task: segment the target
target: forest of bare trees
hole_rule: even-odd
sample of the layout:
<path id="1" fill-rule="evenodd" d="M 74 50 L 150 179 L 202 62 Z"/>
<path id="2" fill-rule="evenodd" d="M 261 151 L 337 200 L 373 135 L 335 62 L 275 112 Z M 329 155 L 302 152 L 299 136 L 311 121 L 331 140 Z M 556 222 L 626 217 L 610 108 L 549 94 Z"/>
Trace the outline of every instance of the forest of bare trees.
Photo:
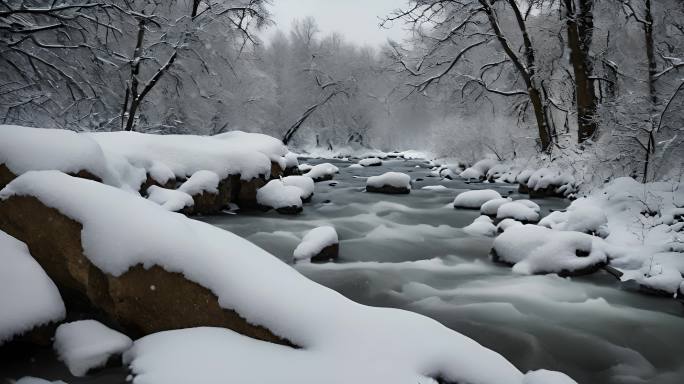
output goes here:
<path id="1" fill-rule="evenodd" d="M 479 0 L 475 1 L 419 0 L 398 3 L 396 11 L 378 18 L 383 27 L 399 24 L 412 30 L 404 41 L 389 41 L 381 47 L 361 47 L 346 41 L 341 34 L 322 34 L 315 20 L 303 14 L 290 31 L 278 31 L 264 43 L 262 30 L 272 24 L 267 0 L 189 0 L 169 2 L 154 0 L 84 0 L 52 1 L 10 0 L 0 3 L 0 116 L 2 123 L 99 131 L 119 130 L 213 134 L 233 129 L 265 132 L 282 138 L 292 145 L 329 147 L 359 145 L 389 149 L 411 146 L 428 148 L 437 154 L 473 159 L 494 151 L 502 159 L 543 153 L 553 156 L 602 150 L 597 161 L 613 165 L 618 172 L 646 180 L 662 177 L 681 155 L 684 52 L 684 3 L 678 0 Z"/>

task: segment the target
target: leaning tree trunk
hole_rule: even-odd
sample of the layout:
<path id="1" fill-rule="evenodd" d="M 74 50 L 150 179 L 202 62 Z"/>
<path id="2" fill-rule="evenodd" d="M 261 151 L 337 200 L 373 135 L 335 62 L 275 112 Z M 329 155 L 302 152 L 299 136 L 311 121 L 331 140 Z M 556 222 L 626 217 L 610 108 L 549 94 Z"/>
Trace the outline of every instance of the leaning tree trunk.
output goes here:
<path id="1" fill-rule="evenodd" d="M 593 71 L 593 64 L 590 57 L 590 49 L 593 38 L 593 10 L 594 0 L 578 0 L 579 8 L 575 4 L 575 0 L 564 0 L 565 17 L 567 26 L 568 44 L 570 51 L 570 63 L 573 69 L 575 80 L 575 87 L 578 127 L 578 142 L 581 143 L 591 138 L 596 134 L 598 126 L 596 116 L 598 101 L 594 90 Z"/>
<path id="2" fill-rule="evenodd" d="M 653 20 L 651 8 L 651 0 L 645 0 L 645 15 L 643 25 L 648 65 L 648 74 L 649 100 L 651 104 L 649 111 L 654 116 L 657 103 L 657 94 L 655 84 L 657 72 L 657 67 L 654 47 L 653 24 Z M 652 153 L 655 151 L 655 121 L 651 121 L 653 125 L 649 132 L 648 142 L 647 142 L 642 181 L 646 183 L 648 179 L 649 167 Z"/>

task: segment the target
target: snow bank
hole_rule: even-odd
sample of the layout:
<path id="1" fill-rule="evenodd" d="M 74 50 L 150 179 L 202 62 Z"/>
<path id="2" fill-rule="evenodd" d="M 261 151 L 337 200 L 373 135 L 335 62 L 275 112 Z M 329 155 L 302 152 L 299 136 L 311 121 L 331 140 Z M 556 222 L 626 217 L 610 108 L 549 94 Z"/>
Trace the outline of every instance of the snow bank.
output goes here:
<path id="1" fill-rule="evenodd" d="M 295 261 L 308 260 L 317 255 L 326 247 L 339 243 L 338 236 L 334 228 L 330 226 L 323 226 L 312 229 L 305 235 L 300 243 L 296 248 L 293 254 Z"/>
<path id="2" fill-rule="evenodd" d="M 359 161 L 358 164 L 364 167 L 373 166 L 381 166 L 382 164 L 382 160 L 376 157 L 369 157 L 371 158 L 366 158 Z"/>
<path id="3" fill-rule="evenodd" d="M 596 234 L 602 237 L 606 237 L 609 232 L 607 226 L 608 219 L 602 208 L 585 198 L 581 198 L 574 203 L 565 211 L 556 211 L 543 218 L 538 224 L 553 229 L 569 231 L 576 231 L 591 234 Z"/>
<path id="4" fill-rule="evenodd" d="M 376 176 L 372 176 L 367 179 L 366 184 L 367 187 L 382 188 L 380 187 L 388 186 L 398 188 L 412 189 L 410 183 L 411 179 L 409 175 L 403 173 L 397 172 L 387 172 L 383 174 Z"/>
<path id="5" fill-rule="evenodd" d="M 481 206 L 485 203 L 491 200 L 498 199 L 503 197 L 496 191 L 489 189 L 485 189 L 483 190 L 471 190 L 464 192 L 460 193 L 454 200 L 453 205 L 456 208 L 481 209 Z"/>
<path id="6" fill-rule="evenodd" d="M 275 148 L 267 142 L 259 144 L 262 139 L 269 142 L 274 139 L 264 135 L 240 133 L 234 135 L 230 132 L 217 137 L 186 135 L 157 135 L 134 132 L 106 132 L 89 134 L 102 148 L 106 152 L 115 154 L 124 158 L 132 165 L 144 169 L 149 173 L 160 167 L 170 170 L 175 177 L 183 179 L 203 170 L 214 172 L 222 179 L 230 175 L 240 174 L 243 181 L 262 176 L 269 177 L 272 159 L 279 159 L 288 152 L 279 147 Z"/>
<path id="7" fill-rule="evenodd" d="M 194 206 L 194 201 L 191 195 L 183 191 L 163 188 L 154 185 L 147 188 L 147 199 L 161 206 L 165 210 L 173 212 L 179 212 L 185 208 Z"/>
<path id="8" fill-rule="evenodd" d="M 112 187 L 50 171 L 25 173 L 0 192 L 1 199 L 14 195 L 32 196 L 83 224 L 81 238 L 85 256 L 98 268 L 116 277 L 139 263 L 148 268 L 157 264 L 209 289 L 218 297 L 219 306 L 234 310 L 250 323 L 263 326 L 300 347 L 296 349 L 240 336 L 226 329 L 199 328 L 158 333 L 139 340 L 126 356 L 134 375 L 133 383 L 166 384 L 197 382 L 231 382 L 364 383 L 381 382 L 402 383 L 435 382 L 425 376 L 439 376 L 447 381 L 486 384 L 522 384 L 524 376 L 500 355 L 422 315 L 397 309 L 369 307 L 355 303 L 338 293 L 309 280 L 291 267 L 248 241 L 214 226 L 165 211 L 155 204 Z"/>
<path id="9" fill-rule="evenodd" d="M 59 170 L 66 173 L 75 174 L 80 171 L 86 171 L 99 178 L 109 184 L 118 186 L 119 182 L 115 175 L 108 168 L 105 156 L 99 145 L 87 135 L 66 130 L 35 128 L 11 125 L 0 125 L 0 164 L 5 164 L 10 171 L 17 176 L 32 170 Z"/>
<path id="10" fill-rule="evenodd" d="M 531 223 L 539 221 L 540 216 L 539 211 L 520 201 L 513 201 L 502 204 L 498 209 L 496 215 L 497 219 L 503 219 L 510 218 L 518 221 Z"/>
<path id="11" fill-rule="evenodd" d="M 322 163 L 314 166 L 307 172 L 303 175 L 311 178 L 315 181 L 331 180 L 335 174 L 339 172 L 339 168 L 329 163 Z M 300 165 L 300 170 L 304 171 L 301 166 Z"/>
<path id="12" fill-rule="evenodd" d="M 269 157 L 270 160 L 279 164 L 283 169 L 288 166 L 288 162 L 292 166 L 293 160 L 287 148 L 281 140 L 268 135 L 257 133 L 251 133 L 235 130 L 213 136 L 213 138 L 219 139 L 229 143 L 238 149 L 249 151 L 259 152 Z M 290 155 L 289 160 L 286 156 Z M 295 154 L 294 160 L 297 159 Z"/>
<path id="13" fill-rule="evenodd" d="M 672 295 L 676 297 L 681 285 L 684 281 L 682 274 L 678 269 L 649 260 L 645 262 L 641 269 L 635 270 L 626 270 L 621 277 L 621 281 L 628 281 L 632 280 L 644 287 Z"/>
<path id="14" fill-rule="evenodd" d="M 196 172 L 177 189 L 191 196 L 203 194 L 201 193 L 205 192 L 213 194 L 218 194 L 218 187 L 220 180 L 218 175 L 211 171 L 201 170 Z"/>
<path id="15" fill-rule="evenodd" d="M 82 320 L 59 325 L 55 333 L 54 348 L 60 360 L 66 364 L 72 375 L 77 376 L 83 376 L 91 369 L 103 367 L 111 356 L 121 354 L 132 346 L 132 340 L 127 336 L 109 328 L 94 320 Z"/>
<path id="16" fill-rule="evenodd" d="M 497 227 L 493 225 L 492 219 L 487 216 L 479 216 L 469 225 L 463 228 L 465 232 L 471 235 L 488 236 L 492 237 L 496 235 L 497 231 Z"/>
<path id="17" fill-rule="evenodd" d="M 500 206 L 507 203 L 513 200 L 510 198 L 497 198 L 488 201 L 481 205 L 480 209 L 480 213 L 484 215 L 492 216 L 496 216 L 498 210 Z"/>
<path id="18" fill-rule="evenodd" d="M 277 209 L 293 207 L 302 208 L 302 203 L 301 196 L 303 192 L 299 187 L 284 184 L 281 180 L 271 180 L 264 186 L 257 191 L 257 203 L 262 206 Z"/>
<path id="19" fill-rule="evenodd" d="M 293 186 L 299 188 L 301 191 L 300 196 L 303 201 L 308 199 L 312 197 L 314 193 L 315 187 L 314 180 L 307 176 L 288 176 L 283 178 L 282 179 L 283 185 L 288 186 Z"/>
<path id="20" fill-rule="evenodd" d="M 64 304 L 56 286 L 30 254 L 26 245 L 22 242 L 1 231 L 0 233 L 0 345 L 18 335 L 28 331 L 37 326 L 63 319 L 66 313 Z"/>
<path id="21" fill-rule="evenodd" d="M 550 273 L 572 274 L 587 271 L 606 263 L 608 259 L 601 239 L 586 234 L 575 232 L 555 231 L 544 227 L 532 225 L 510 227 L 495 239 L 493 247 L 497 259 L 513 265 L 513 272 L 525 274 Z"/>

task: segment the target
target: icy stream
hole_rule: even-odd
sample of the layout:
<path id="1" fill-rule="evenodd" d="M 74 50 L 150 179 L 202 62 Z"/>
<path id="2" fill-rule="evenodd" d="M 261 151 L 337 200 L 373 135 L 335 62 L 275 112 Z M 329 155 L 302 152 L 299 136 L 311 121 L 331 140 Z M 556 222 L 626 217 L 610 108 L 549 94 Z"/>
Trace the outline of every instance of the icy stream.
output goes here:
<path id="1" fill-rule="evenodd" d="M 516 187 L 499 184 L 470 184 L 430 177 L 427 165 L 421 161 L 391 160 L 380 167 L 348 168 L 351 162 L 331 161 L 341 169 L 334 181 L 316 183 L 316 194 L 300 216 L 285 216 L 274 213 L 209 217 L 204 220 L 246 238 L 286 261 L 291 263 L 292 252 L 305 232 L 319 225 L 334 225 L 340 237 L 340 261 L 334 264 L 296 266 L 298 270 L 312 279 L 334 289 L 356 301 L 369 305 L 398 307 L 425 314 L 501 353 L 523 371 L 542 368 L 564 371 L 580 383 L 627 383 L 680 384 L 684 382 L 684 307 L 673 300 L 651 297 L 620 289 L 614 278 L 604 273 L 582 278 L 565 279 L 555 276 L 523 276 L 512 274 L 509 268 L 493 264 L 487 259 L 492 239 L 466 235 L 461 229 L 479 215 L 476 211 L 454 210 L 450 204 L 458 193 L 466 189 L 495 188 L 503 195 L 516 195 Z M 389 170 L 408 173 L 415 182 L 410 195 L 384 195 L 363 192 L 365 177 L 380 174 Z M 563 209 L 568 202 L 560 199 L 539 199 L 544 215 L 551 209 Z M 445 185 L 448 190 L 422 190 L 423 185 Z"/>
<path id="2" fill-rule="evenodd" d="M 467 235 L 461 229 L 480 214 L 475 211 L 453 209 L 450 204 L 458 193 L 466 189 L 495 188 L 503 195 L 516 195 L 515 187 L 501 184 L 472 184 L 429 177 L 429 168 L 424 161 L 391 160 L 380 167 L 348 168 L 351 162 L 331 161 L 341 169 L 334 181 L 316 183 L 316 193 L 301 215 L 289 216 L 271 212 L 205 217 L 201 219 L 244 237 L 291 264 L 293 251 L 304 233 L 314 227 L 328 225 L 335 226 L 340 238 L 340 259 L 337 263 L 295 266 L 301 273 L 363 304 L 401 308 L 425 314 L 499 352 L 523 371 L 544 367 L 565 372 L 582 384 L 642 383 L 661 384 L 684 384 L 684 308 L 677 301 L 647 296 L 620 289 L 615 279 L 604 273 L 581 278 L 565 279 L 554 276 L 524 276 L 512 274 L 509 268 L 492 264 L 487 257 L 493 239 Z M 31 375 L 74 383 L 123 383 L 128 372 L 122 368 L 108 369 L 84 378 L 73 378 L 49 349 L 28 351 L 18 356 L 0 356 L 0 378 Z M 390 170 L 408 173 L 415 182 L 410 195 L 389 195 L 364 193 L 365 177 L 380 174 Z M 563 209 L 568 202 L 560 199 L 536 200 L 546 214 L 552 209 Z M 449 188 L 444 190 L 421 190 L 422 186 L 439 184 Z"/>

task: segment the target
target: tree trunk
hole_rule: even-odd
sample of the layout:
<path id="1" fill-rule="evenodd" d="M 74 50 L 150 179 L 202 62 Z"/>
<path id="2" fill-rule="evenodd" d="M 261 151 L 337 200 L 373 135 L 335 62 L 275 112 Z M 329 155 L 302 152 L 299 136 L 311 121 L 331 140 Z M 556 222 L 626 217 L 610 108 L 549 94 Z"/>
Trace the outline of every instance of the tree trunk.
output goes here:
<path id="1" fill-rule="evenodd" d="M 593 70 L 593 64 L 590 57 L 590 49 L 593 38 L 593 8 L 594 0 L 579 0 L 579 13 L 575 4 L 575 0 L 564 0 L 564 4 L 568 38 L 568 46 L 570 50 L 570 63 L 574 71 L 578 129 L 578 142 L 581 143 L 593 137 L 597 131 L 596 115 L 598 100 L 594 91 Z"/>
<path id="2" fill-rule="evenodd" d="M 643 26 L 648 64 L 648 74 L 649 100 L 651 104 L 649 111 L 654 116 L 657 103 L 657 94 L 655 86 L 657 67 L 654 48 L 653 25 L 653 18 L 651 8 L 651 0 L 645 0 L 645 14 Z M 650 130 L 646 150 L 642 182 L 646 183 L 648 179 L 649 168 L 651 155 L 655 150 L 655 122 L 652 118 L 652 127 Z"/>
<path id="3" fill-rule="evenodd" d="M 124 129 L 127 131 L 132 131 L 138 106 L 138 91 L 139 81 L 138 77 L 140 70 L 142 51 L 142 46 L 144 41 L 145 27 L 145 19 L 140 17 L 135 49 L 134 50 L 131 66 L 131 73 L 130 86 L 127 90 L 124 102 L 124 106 L 123 110 L 127 112 L 127 120 Z M 130 100 L 130 105 L 128 104 Z"/>

